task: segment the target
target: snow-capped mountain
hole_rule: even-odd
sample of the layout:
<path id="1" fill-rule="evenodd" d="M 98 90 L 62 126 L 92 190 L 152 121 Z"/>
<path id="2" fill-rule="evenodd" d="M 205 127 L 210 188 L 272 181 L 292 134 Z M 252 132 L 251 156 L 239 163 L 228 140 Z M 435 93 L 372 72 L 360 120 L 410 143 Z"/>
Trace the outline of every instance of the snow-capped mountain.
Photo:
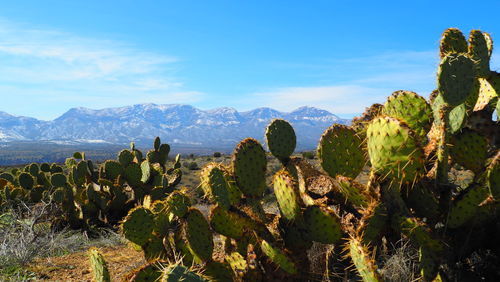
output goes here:
<path id="1" fill-rule="evenodd" d="M 96 110 L 85 108 L 73 108 L 52 121 L 43 121 L 32 118 L 15 116 L 0 111 L 0 142 L 29 141 L 77 142 L 98 143 L 127 144 L 131 141 L 141 144 L 149 145 L 155 136 L 160 136 L 163 142 L 169 143 L 173 146 L 182 145 L 217 148 L 231 148 L 243 138 L 252 137 L 262 141 L 267 124 L 274 118 L 282 118 L 288 120 L 294 127 L 298 140 L 298 148 L 311 149 L 316 146 L 320 136 L 325 129 L 335 123 L 348 124 L 349 120 L 342 119 L 327 111 L 311 107 L 302 107 L 288 113 L 279 111 L 269 108 L 260 108 L 245 112 L 239 112 L 232 108 L 227 107 L 208 110 L 201 110 L 189 105 L 169 104 L 171 105 L 140 104 L 131 106 Z"/>

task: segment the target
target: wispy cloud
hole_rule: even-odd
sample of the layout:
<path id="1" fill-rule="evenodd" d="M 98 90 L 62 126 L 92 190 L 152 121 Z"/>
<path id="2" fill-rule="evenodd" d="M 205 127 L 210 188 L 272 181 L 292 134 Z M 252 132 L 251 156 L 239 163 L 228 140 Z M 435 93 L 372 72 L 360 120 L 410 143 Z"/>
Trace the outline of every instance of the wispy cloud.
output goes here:
<path id="1" fill-rule="evenodd" d="M 312 76 L 318 77 L 318 85 L 304 86 L 296 86 L 272 88 L 252 94 L 250 98 L 244 98 L 246 104 L 253 100 L 281 110 L 292 110 L 298 107 L 306 105 L 320 107 L 340 115 L 349 116 L 363 112 L 364 108 L 374 103 L 383 103 L 392 92 L 403 89 L 413 91 L 425 97 L 435 88 L 436 72 L 439 61 L 438 53 L 427 51 L 400 51 L 396 52 L 388 52 L 371 56 L 342 59 L 324 59 L 325 63 L 317 64 L 305 64 L 283 65 L 282 67 L 302 68 Z"/>
<path id="2" fill-rule="evenodd" d="M 167 55 L 144 51 L 138 47 L 111 40 L 82 37 L 63 31 L 40 29 L 0 19 L 0 80 L 3 102 L 2 108 L 6 106 L 16 107 L 17 97 L 31 97 L 30 101 L 38 101 L 40 107 L 48 101 L 60 101 L 61 112 L 72 106 L 86 106 L 95 108 L 145 102 L 164 103 L 190 103 L 202 99 L 203 93 L 185 90 L 181 79 L 175 76 L 177 58 Z M 32 114 L 44 117 L 42 113 L 35 113 L 38 109 L 33 107 Z"/>

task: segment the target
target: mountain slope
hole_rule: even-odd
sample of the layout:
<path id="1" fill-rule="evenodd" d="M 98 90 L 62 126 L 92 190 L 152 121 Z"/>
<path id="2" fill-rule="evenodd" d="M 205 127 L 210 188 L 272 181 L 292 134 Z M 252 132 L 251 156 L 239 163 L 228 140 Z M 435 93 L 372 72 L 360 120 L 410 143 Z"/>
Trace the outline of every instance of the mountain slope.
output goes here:
<path id="1" fill-rule="evenodd" d="M 131 106 L 96 110 L 85 108 L 73 108 L 54 120 L 50 121 L 43 121 L 27 117 L 16 117 L 0 111 L 0 141 L 4 142 L 23 141 L 73 141 L 93 143 L 97 142 L 119 144 L 126 144 L 132 141 L 142 144 L 149 144 L 155 136 L 160 136 L 164 142 L 181 145 L 201 147 L 220 148 L 232 147 L 240 140 L 247 137 L 252 137 L 262 141 L 266 125 L 274 118 L 282 118 L 288 120 L 294 127 L 297 133 L 299 149 L 311 149 L 315 147 L 323 131 L 334 123 L 348 124 L 348 120 L 342 119 L 326 111 L 311 107 L 302 107 L 289 113 L 282 112 L 269 108 L 260 108 L 245 112 L 239 112 L 232 108 L 220 108 L 204 111 L 188 105 L 169 104 L 171 105 L 139 104 Z"/>

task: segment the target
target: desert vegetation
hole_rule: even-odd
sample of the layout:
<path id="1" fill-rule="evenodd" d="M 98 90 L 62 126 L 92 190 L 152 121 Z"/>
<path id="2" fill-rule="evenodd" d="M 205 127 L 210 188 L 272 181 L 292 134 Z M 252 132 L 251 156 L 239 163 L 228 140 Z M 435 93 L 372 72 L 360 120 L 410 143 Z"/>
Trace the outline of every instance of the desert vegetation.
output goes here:
<path id="1" fill-rule="evenodd" d="M 397 90 L 383 104 L 372 105 L 349 126 L 334 124 L 320 137 L 315 155 L 307 152 L 295 155 L 296 138 L 293 126 L 283 119 L 273 120 L 266 129 L 265 137 L 269 154 L 256 139 L 248 138 L 238 143 L 231 155 L 191 156 L 182 164 L 181 156 L 169 159 L 170 146 L 156 137 L 152 149 L 144 153 L 131 144 L 130 148 L 120 151 L 116 159 L 96 165 L 81 152 L 76 152 L 62 164 L 35 163 L 22 167 L 10 169 L 0 174 L 1 238 L 0 260 L 3 274 L 13 280 L 28 280 L 36 277 L 36 271 L 23 271 L 22 266 L 29 265 L 35 256 L 44 257 L 89 249 L 86 262 L 95 281 L 121 280 L 130 281 L 331 281 L 343 280 L 384 281 L 425 281 L 494 280 L 500 277 L 499 221 L 500 173 L 500 137 L 499 112 L 500 74 L 490 70 L 489 64 L 494 45 L 488 33 L 472 30 L 468 42 L 460 30 L 451 28 L 443 33 L 440 46 L 441 61 L 437 71 L 437 88 L 427 99 L 411 91 Z M 119 276 L 108 263 L 111 259 L 102 249 L 112 244 L 135 250 L 138 262 Z"/>

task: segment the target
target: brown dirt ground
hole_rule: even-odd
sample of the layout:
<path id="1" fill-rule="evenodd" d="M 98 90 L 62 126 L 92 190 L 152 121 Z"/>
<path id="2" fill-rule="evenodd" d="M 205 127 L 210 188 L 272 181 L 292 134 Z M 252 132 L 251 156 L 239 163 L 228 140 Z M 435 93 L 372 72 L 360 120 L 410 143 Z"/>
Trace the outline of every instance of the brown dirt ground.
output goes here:
<path id="1" fill-rule="evenodd" d="M 87 252 L 83 251 L 58 257 L 42 258 L 35 260 L 28 269 L 37 274 L 37 279 L 44 281 L 93 281 L 92 274 L 88 260 Z M 113 281 L 121 281 L 126 274 L 131 270 L 145 263 L 142 252 L 135 250 L 129 246 L 122 245 L 118 246 L 99 248 L 105 259 L 108 265 L 111 277 Z"/>

